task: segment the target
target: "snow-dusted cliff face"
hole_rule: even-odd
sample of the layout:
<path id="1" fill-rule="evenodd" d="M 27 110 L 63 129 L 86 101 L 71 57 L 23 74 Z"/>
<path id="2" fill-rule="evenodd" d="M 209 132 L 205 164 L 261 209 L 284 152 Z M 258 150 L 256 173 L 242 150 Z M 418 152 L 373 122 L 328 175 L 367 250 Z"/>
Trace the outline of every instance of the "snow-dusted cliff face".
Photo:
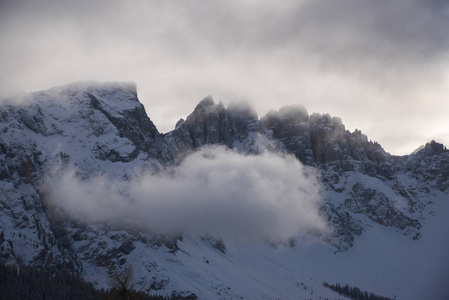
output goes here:
<path id="1" fill-rule="evenodd" d="M 422 295 L 415 290 L 433 288 L 435 297 L 441 295 L 445 288 L 439 280 L 447 273 L 447 261 L 437 261 L 445 255 L 435 254 L 429 244 L 437 241 L 446 248 L 449 244 L 442 216 L 448 212 L 449 188 L 449 151 L 442 145 L 432 141 L 415 154 L 401 157 L 391 156 L 359 131 L 349 132 L 338 117 L 309 113 L 303 106 L 287 106 L 259 118 L 250 106 L 235 103 L 226 108 L 209 97 L 202 100 L 187 118 L 179 121 L 174 130 L 166 134 L 160 134 L 145 112 L 133 83 L 77 83 L 5 100 L 0 108 L 0 261 L 15 259 L 20 264 L 51 267 L 79 273 L 99 287 L 106 287 L 110 273 L 132 264 L 137 285 L 150 293 L 170 293 L 175 290 L 186 295 L 194 293 L 202 299 L 261 299 L 334 298 L 339 296 L 323 286 L 322 282 L 349 284 L 391 297 L 418 298 Z M 434 255 L 425 269 L 415 262 L 421 255 Z M 418 274 L 401 279 L 412 270 Z"/>

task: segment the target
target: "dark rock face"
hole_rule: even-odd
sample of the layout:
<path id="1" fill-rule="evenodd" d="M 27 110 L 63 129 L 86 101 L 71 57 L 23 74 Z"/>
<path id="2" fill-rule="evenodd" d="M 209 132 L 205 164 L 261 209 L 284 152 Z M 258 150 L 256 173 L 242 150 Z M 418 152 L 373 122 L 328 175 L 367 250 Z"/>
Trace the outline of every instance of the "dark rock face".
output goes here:
<path id="1" fill-rule="evenodd" d="M 360 236 L 363 232 L 363 226 L 352 217 L 350 212 L 342 210 L 341 207 L 335 207 L 332 203 L 327 203 L 320 208 L 321 212 L 327 219 L 329 223 L 333 225 L 333 231 L 325 240 L 334 247 L 338 251 L 344 251 L 353 246 L 354 242 L 356 236 Z"/>
<path id="2" fill-rule="evenodd" d="M 340 145 L 340 141 L 344 142 L 344 136 L 345 128 L 340 119 L 336 118 L 331 118 L 329 114 L 323 115 L 313 114 L 310 119 L 311 129 L 310 134 L 311 146 L 314 156 L 314 161 L 319 164 L 321 163 L 334 162 L 339 159 L 339 149 L 343 149 Z"/>
<path id="3" fill-rule="evenodd" d="M 259 129 L 258 117 L 255 111 L 249 104 L 243 103 L 237 104 L 232 102 L 227 109 L 228 118 L 230 125 L 232 135 L 234 140 L 241 141 L 248 137 L 249 133 L 256 131 Z"/>
<path id="4" fill-rule="evenodd" d="M 120 113 L 120 117 L 113 116 L 104 108 L 102 103 L 93 95 L 89 93 L 85 93 L 91 100 L 91 106 L 95 109 L 99 110 L 117 129 L 120 137 L 124 137 L 132 140 L 136 146 L 141 147 L 148 137 L 153 138 L 158 134 L 156 127 L 146 114 L 144 108 L 141 104 L 137 107 L 130 110 L 125 110 Z"/>
<path id="5" fill-rule="evenodd" d="M 443 144 L 438 143 L 433 140 L 430 143 L 426 144 L 423 151 L 431 155 L 436 155 L 449 152 Z"/>
<path id="6" fill-rule="evenodd" d="M 446 192 L 449 188 L 449 151 L 445 146 L 434 141 L 426 144 L 424 148 L 415 154 L 403 157 L 396 158 L 399 166 L 399 170 L 407 173 L 417 180 L 427 182 L 431 188 Z"/>
<path id="7" fill-rule="evenodd" d="M 226 110 L 222 103 L 215 104 L 211 97 L 207 97 L 198 104 L 192 114 L 187 117 L 186 121 L 179 125 L 175 131 L 184 129 L 188 132 L 192 142 L 191 145 L 195 148 L 210 144 L 217 145 L 225 145 L 232 148 L 235 140 L 242 140 L 247 137 L 249 132 L 255 129 L 257 121 L 257 116 L 253 110 L 248 106 L 244 105 L 232 105 Z"/>
<path id="8" fill-rule="evenodd" d="M 202 240 L 207 242 L 209 243 L 211 247 L 224 254 L 226 253 L 226 247 L 222 239 L 220 238 L 215 237 L 208 235 L 206 235 L 201 237 Z"/>
<path id="9" fill-rule="evenodd" d="M 243 105 L 231 105 L 226 109 L 221 103 L 215 104 L 210 96 L 201 101 L 185 121 L 180 120 L 173 131 L 168 133 L 155 145 L 156 149 L 153 158 L 161 157 L 165 160 L 173 161 L 188 149 L 191 151 L 205 145 L 224 145 L 230 148 L 234 148 L 236 142 L 242 142 L 252 133 L 258 133 L 268 137 L 274 141 L 281 144 L 286 151 L 293 154 L 303 163 L 314 166 L 330 167 L 341 172 L 356 171 L 379 177 L 391 177 L 389 160 L 391 156 L 384 151 L 379 144 L 368 141 L 367 137 L 357 130 L 353 134 L 346 130 L 340 118 L 317 114 L 309 116 L 306 109 L 301 106 L 286 106 L 277 111 L 271 111 L 259 120 L 255 112 L 250 107 Z"/>
<path id="10" fill-rule="evenodd" d="M 41 173 L 40 167 L 42 163 L 41 158 L 42 153 L 39 149 L 36 143 L 31 141 L 27 144 L 19 142 L 15 142 L 5 145 L 5 143 L 2 144 L 2 153 L 3 159 L 0 160 L 0 178 L 8 180 L 15 185 L 19 185 L 22 181 L 28 184 L 38 180 Z M 1 138 L 0 139 L 0 143 L 2 143 Z"/>
<path id="11" fill-rule="evenodd" d="M 226 110 L 222 103 L 216 104 L 210 96 L 202 100 L 185 120 L 181 119 L 176 125 L 175 130 L 164 135 L 154 146 L 152 157 L 160 159 L 164 162 L 175 163 L 187 154 L 196 149 L 206 145 L 223 145 L 233 149 L 235 142 L 244 140 L 250 132 L 256 132 L 259 126 L 256 113 L 248 105 L 231 105 Z"/>
<path id="12" fill-rule="evenodd" d="M 196 107 L 193 113 L 189 115 L 184 124 L 183 124 L 188 132 L 192 141 L 193 148 L 197 148 L 209 144 L 221 144 L 231 146 L 232 144 L 232 134 L 227 113 L 222 103 L 216 105 L 211 97 L 207 97 L 200 102 Z"/>
<path id="13" fill-rule="evenodd" d="M 140 104 L 135 108 L 118 112 L 115 111 L 115 116 L 113 116 L 95 96 L 89 93 L 85 94 L 90 98 L 92 107 L 102 113 L 118 131 L 119 137 L 128 139 L 132 141 L 136 149 L 129 155 L 123 156 L 113 149 L 104 150 L 100 148 L 100 159 L 104 160 L 105 159 L 112 161 L 119 161 L 126 162 L 135 159 L 140 152 L 150 150 L 154 139 L 159 133 L 152 121 L 148 117 L 142 104 Z"/>
<path id="14" fill-rule="evenodd" d="M 288 106 L 281 108 L 279 112 L 273 111 L 268 112 L 266 116 L 262 117 L 260 121 L 262 129 L 269 134 L 272 134 L 273 138 L 282 142 L 288 151 L 294 154 L 298 159 L 307 164 L 313 164 L 314 160 L 314 153 L 312 149 L 312 142 L 311 138 L 309 116 L 306 109 L 301 106 Z"/>
<path id="15" fill-rule="evenodd" d="M 41 108 L 39 106 L 35 105 L 34 104 L 35 109 L 38 113 L 31 116 L 27 110 L 23 108 L 17 111 L 20 117 L 20 121 L 29 129 L 36 133 L 44 135 L 47 133 L 47 129 L 44 122 L 43 121 L 44 115 Z"/>
<path id="16" fill-rule="evenodd" d="M 355 213 L 361 213 L 367 216 L 374 221 L 385 226 L 389 226 L 401 229 L 404 229 L 408 227 L 418 229 L 421 225 L 418 220 L 414 220 L 406 216 L 400 211 L 394 207 L 391 200 L 383 193 L 363 185 L 362 183 L 358 182 L 353 186 L 351 194 L 352 198 L 350 199 L 346 199 L 344 203 L 346 207 Z"/>
<path id="17" fill-rule="evenodd" d="M 372 176 L 382 176 L 385 168 L 382 164 L 390 158 L 389 154 L 385 152 L 379 144 L 368 141 L 367 137 L 357 130 L 353 134 L 346 130 L 340 118 L 332 117 L 326 113 L 325 115 L 315 114 L 309 116 L 305 108 L 300 106 L 288 106 L 280 109 L 279 112 L 271 111 L 261 119 L 262 127 L 268 133 L 272 132 L 273 138 L 282 142 L 287 150 L 295 155 L 299 160 L 308 165 L 330 167 L 341 172 L 350 171 L 357 171 L 369 174 Z"/>
<path id="18" fill-rule="evenodd" d="M 131 239 L 128 239 L 122 243 L 118 249 L 118 251 L 126 255 L 128 254 L 135 249 L 135 247 Z"/>

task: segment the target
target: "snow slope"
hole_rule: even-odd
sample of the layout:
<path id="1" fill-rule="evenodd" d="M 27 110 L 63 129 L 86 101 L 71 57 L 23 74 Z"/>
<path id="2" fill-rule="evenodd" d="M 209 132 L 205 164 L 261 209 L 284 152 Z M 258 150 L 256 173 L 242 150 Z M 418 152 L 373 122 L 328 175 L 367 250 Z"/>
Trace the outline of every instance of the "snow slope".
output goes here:
<path id="1" fill-rule="evenodd" d="M 438 194 L 432 197 L 434 203 L 428 207 L 426 213 L 436 214 L 423 225 L 423 239 L 412 240 L 392 229 L 383 227 L 373 222 L 353 247 L 347 251 L 335 253 L 328 245 L 319 242 L 303 244 L 299 243 L 294 247 L 282 245 L 276 248 L 267 243 L 252 241 L 224 241 L 227 250 L 225 254 L 204 244 L 201 240 L 193 237 L 184 237 L 183 241 L 178 243 L 180 250 L 176 255 L 183 267 L 178 267 L 170 277 L 176 280 L 175 286 L 181 287 L 194 292 L 202 299 L 235 299 L 239 297 L 246 299 L 336 299 L 339 295 L 322 286 L 322 282 L 348 284 L 384 296 L 400 299 L 446 299 L 449 289 L 447 282 L 449 275 L 449 259 L 447 255 L 449 244 L 447 217 L 449 210 L 449 201 L 445 194 Z"/>

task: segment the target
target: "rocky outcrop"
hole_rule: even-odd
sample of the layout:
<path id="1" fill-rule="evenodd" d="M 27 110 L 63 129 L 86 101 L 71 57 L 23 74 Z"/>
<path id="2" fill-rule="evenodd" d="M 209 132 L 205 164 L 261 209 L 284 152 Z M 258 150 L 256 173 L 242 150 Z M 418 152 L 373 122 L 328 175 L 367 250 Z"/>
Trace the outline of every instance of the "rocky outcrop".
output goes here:
<path id="1" fill-rule="evenodd" d="M 85 93 L 91 100 L 91 106 L 95 109 L 99 111 L 109 120 L 111 124 L 115 126 L 120 137 L 130 139 L 136 147 L 136 152 L 143 151 L 148 151 L 151 147 L 151 142 L 159 133 L 152 121 L 148 117 L 142 104 L 140 104 L 134 108 L 117 112 L 118 111 L 110 112 L 107 108 L 107 106 L 90 93 Z M 137 98 L 134 100 L 138 101 Z"/>
<path id="2" fill-rule="evenodd" d="M 398 209 L 394 207 L 392 200 L 388 198 L 385 194 L 372 188 L 368 187 L 362 183 L 358 182 L 352 187 L 352 191 L 350 193 L 351 198 L 345 200 L 344 204 L 351 212 L 364 214 L 374 221 L 385 226 L 391 226 L 403 230 L 407 228 L 414 229 L 416 234 L 417 234 L 421 225 L 418 220 L 411 219 Z"/>
<path id="3" fill-rule="evenodd" d="M 2 134 L 0 138 L 0 151 L 4 158 L 0 162 L 0 173 L 9 178 L 21 179 L 26 183 L 30 183 L 34 180 L 39 180 L 43 165 L 56 158 L 61 153 L 69 160 L 75 163 L 71 157 L 79 156 L 80 152 L 94 153 L 94 157 L 86 157 L 88 160 L 76 161 L 76 164 L 95 165 L 97 160 L 115 162 L 129 162 L 136 159 L 140 154 L 148 154 L 153 147 L 154 142 L 161 135 L 148 117 L 143 106 L 137 98 L 136 86 L 132 83 L 76 83 L 71 85 L 55 88 L 45 91 L 29 94 L 26 100 L 17 100 L 17 105 L 8 104 L 0 107 L 0 123 Z"/>
<path id="4" fill-rule="evenodd" d="M 232 144 L 232 134 L 227 113 L 221 101 L 217 106 L 210 96 L 202 100 L 196 107 L 191 115 L 189 115 L 184 123 L 181 127 L 184 126 L 188 132 L 192 141 L 193 148 L 197 148 L 209 144 L 221 144 L 231 146 Z"/>
<path id="5" fill-rule="evenodd" d="M 243 142 L 254 143 L 250 139 L 257 134 L 264 136 L 282 146 L 278 150 L 294 154 L 299 160 L 308 165 L 324 168 L 331 168 L 340 172 L 355 171 L 365 173 L 371 176 L 391 178 L 390 164 L 391 156 L 383 150 L 379 144 L 371 141 L 358 130 L 352 133 L 346 130 L 340 118 L 327 115 L 314 114 L 310 116 L 304 106 L 286 106 L 277 111 L 272 110 L 259 120 L 253 109 L 245 104 L 232 104 L 226 109 L 222 103 L 216 104 L 210 96 L 201 101 L 185 121 L 181 119 L 176 125 L 175 130 L 166 134 L 156 143 L 153 157 L 172 162 L 182 153 L 196 149 L 205 145 L 224 145 L 232 149 Z"/>
<path id="6" fill-rule="evenodd" d="M 399 172 L 405 172 L 418 181 L 422 181 L 428 183 L 428 189 L 431 188 L 446 192 L 449 188 L 449 150 L 443 145 L 432 140 L 431 142 L 426 144 L 423 149 L 414 154 L 408 156 L 396 158 L 397 170 Z"/>
<path id="7" fill-rule="evenodd" d="M 247 104 L 231 104 L 226 110 L 221 102 L 217 105 L 210 96 L 204 99 L 198 104 L 194 110 L 181 125 L 177 125 L 177 130 L 184 130 L 188 132 L 190 137 L 193 148 L 197 148 L 206 145 L 225 145 L 232 148 L 235 141 L 241 141 L 247 137 L 250 132 L 257 130 L 257 114 Z"/>
<path id="8" fill-rule="evenodd" d="M 340 206 L 336 206 L 331 203 L 325 203 L 320 209 L 321 213 L 326 217 L 328 221 L 332 226 L 333 231 L 325 237 L 325 241 L 334 247 L 338 251 L 344 251 L 352 247 L 355 241 L 356 236 L 360 236 L 363 232 L 364 229 L 360 221 L 355 220 L 352 215 L 350 211 L 346 211 Z"/>
<path id="9" fill-rule="evenodd" d="M 255 111 L 248 104 L 232 104 L 226 109 L 222 102 L 216 104 L 210 95 L 198 103 L 191 114 L 185 120 L 181 119 L 176 125 L 175 130 L 168 133 L 158 140 L 153 151 L 153 157 L 160 160 L 163 163 L 175 163 L 184 157 L 185 154 L 206 145 L 223 145 L 233 149 L 235 142 L 240 142 L 247 138 L 250 133 L 258 130 L 259 125 Z"/>
<path id="10" fill-rule="evenodd" d="M 301 106 L 287 106 L 280 109 L 279 112 L 271 111 L 265 116 L 261 120 L 262 127 L 267 134 L 272 134 L 273 138 L 282 142 L 287 150 L 292 153 L 305 164 L 327 168 L 331 168 L 338 172 L 356 171 L 368 174 L 371 176 L 389 177 L 388 170 L 388 162 L 390 159 L 390 155 L 384 151 L 380 145 L 374 142 L 368 141 L 367 137 L 357 130 L 352 133 L 346 130 L 340 118 L 336 117 L 332 117 L 328 114 L 313 114 L 309 116 L 306 109 Z"/>
<path id="11" fill-rule="evenodd" d="M 287 150 L 295 155 L 298 159 L 307 164 L 313 164 L 314 160 L 314 153 L 312 149 L 312 145 L 310 129 L 310 120 L 306 109 L 302 106 L 287 106 L 280 109 L 278 112 L 273 110 L 269 112 L 265 116 L 260 119 L 261 127 L 265 133 L 282 142 Z"/>

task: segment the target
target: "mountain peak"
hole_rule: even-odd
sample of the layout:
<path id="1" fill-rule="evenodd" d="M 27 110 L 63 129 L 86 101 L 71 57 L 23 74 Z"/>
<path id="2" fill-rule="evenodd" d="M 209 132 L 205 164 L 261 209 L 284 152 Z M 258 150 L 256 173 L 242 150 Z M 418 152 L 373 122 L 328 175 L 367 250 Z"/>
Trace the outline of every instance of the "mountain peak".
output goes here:
<path id="1" fill-rule="evenodd" d="M 209 106 L 213 106 L 215 104 L 213 99 L 212 95 L 209 95 L 204 98 L 204 99 L 199 102 L 198 106 L 208 107 Z"/>
<path id="2" fill-rule="evenodd" d="M 300 116 L 300 118 L 302 118 L 307 119 L 309 115 L 307 110 L 305 107 L 305 106 L 299 104 L 295 104 L 293 105 L 286 105 L 284 106 L 279 109 L 279 113 L 285 117 L 288 118 L 295 116 Z"/>
<path id="3" fill-rule="evenodd" d="M 447 152 L 449 152 L 447 149 L 443 144 L 439 143 L 434 140 L 432 140 L 432 141 L 420 146 L 409 155 L 414 155 L 422 153 L 428 154 L 432 155 Z"/>
<path id="4" fill-rule="evenodd" d="M 424 146 L 424 150 L 433 154 L 442 153 L 448 151 L 446 147 L 442 144 L 439 143 L 434 140 L 433 140 L 429 143 L 428 143 Z"/>

